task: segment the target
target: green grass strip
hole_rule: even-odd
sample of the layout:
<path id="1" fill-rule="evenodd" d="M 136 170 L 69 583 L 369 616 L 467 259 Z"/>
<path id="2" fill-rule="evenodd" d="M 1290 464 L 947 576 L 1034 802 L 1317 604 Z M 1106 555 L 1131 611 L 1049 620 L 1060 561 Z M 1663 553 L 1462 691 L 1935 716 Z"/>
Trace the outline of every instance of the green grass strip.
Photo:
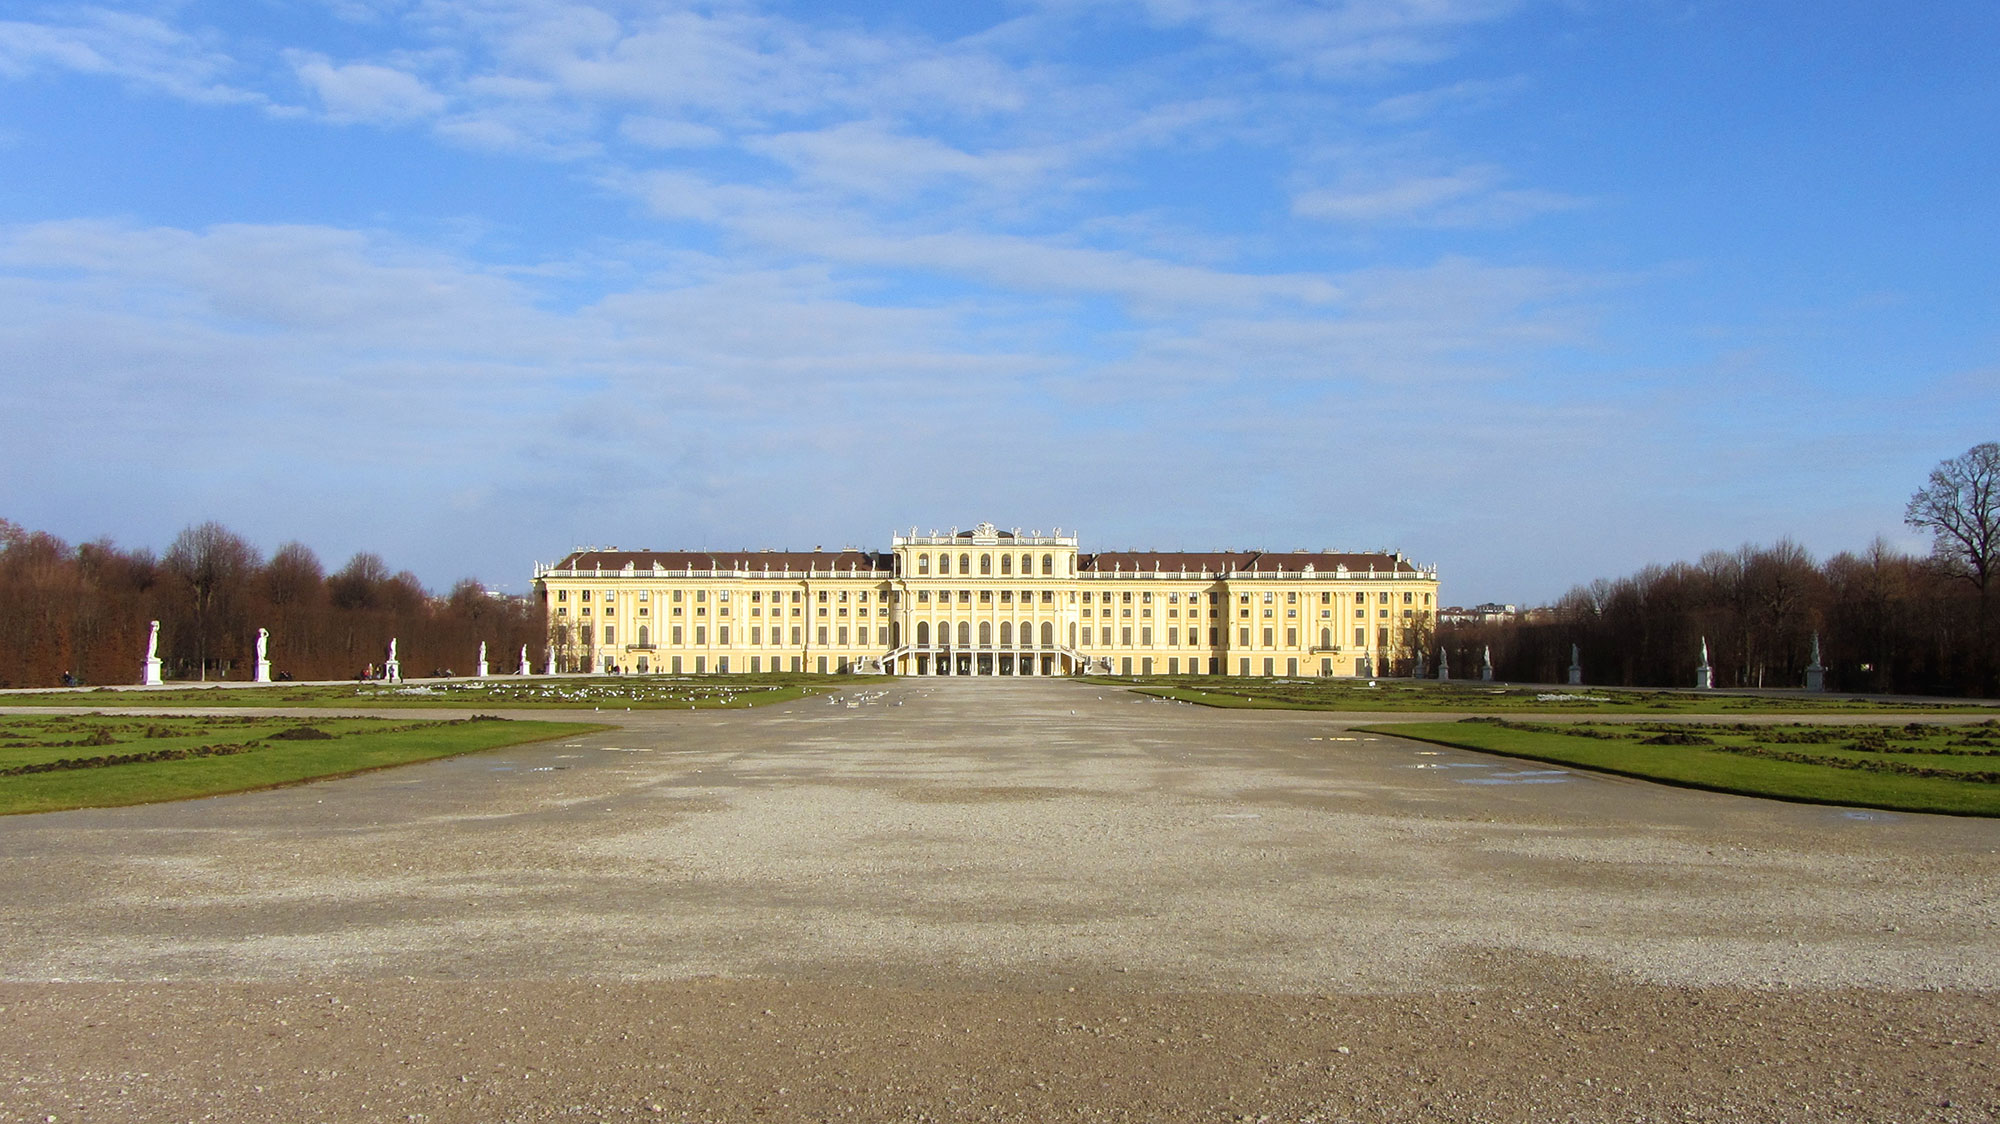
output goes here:
<path id="1" fill-rule="evenodd" d="M 1083 681 L 1211 707 L 1349 712 L 1495 713 L 1518 714 L 1753 714 L 1872 713 L 1887 714 L 2000 713 L 2000 708 L 1950 702 L 1889 702 L 1825 695 L 1758 696 L 1663 690 L 1653 691 L 1605 688 L 1495 687 L 1474 682 L 1379 680 L 1374 688 L 1354 679 L 1319 682 L 1292 680 L 1140 680 L 1094 677 Z"/>
<path id="2" fill-rule="evenodd" d="M 313 727 L 337 735 L 327 740 L 271 740 L 268 735 L 304 724 L 298 717 L 249 720 L 151 717 L 136 722 L 166 736 L 121 737 L 115 745 L 83 747 L 0 748 L 0 766 L 79 759 L 88 756 L 113 758 L 150 750 L 222 747 L 229 752 L 171 760 L 74 766 L 52 771 L 0 777 L 0 814 L 121 806 L 257 790 L 608 729 L 601 724 L 487 719 L 417 722 L 364 719 L 312 720 Z M 134 720 L 95 716 L 61 719 L 65 726 L 52 732 L 68 739 L 78 730 L 113 729 L 129 735 Z M 19 742 L 31 730 L 16 718 L 0 722 L 0 743 Z"/>
<path id="3" fill-rule="evenodd" d="M 1457 722 L 1401 723 L 1356 727 L 1360 730 L 1441 745 L 1714 791 L 1790 801 L 1886 809 L 1906 812 L 1985 816 L 2000 816 L 2000 785 L 1936 777 L 1909 776 L 1728 752 L 1728 746 L 1643 745 L 1634 737 L 1589 732 L 1565 733 L 1542 728 L 1524 729 L 1501 722 L 1466 720 Z M 1701 736 L 1715 733 L 1711 727 L 1687 723 L 1676 728 Z"/>
<path id="4" fill-rule="evenodd" d="M 95 690 L 28 693 L 0 691 L 0 707 L 174 708 L 299 707 L 577 709 L 738 709 L 785 702 L 842 689 L 878 685 L 887 679 L 879 676 L 771 673 L 692 676 L 640 675 L 575 678 L 518 677 L 396 684 L 374 681 L 352 684 L 186 687 L 164 690 Z"/>

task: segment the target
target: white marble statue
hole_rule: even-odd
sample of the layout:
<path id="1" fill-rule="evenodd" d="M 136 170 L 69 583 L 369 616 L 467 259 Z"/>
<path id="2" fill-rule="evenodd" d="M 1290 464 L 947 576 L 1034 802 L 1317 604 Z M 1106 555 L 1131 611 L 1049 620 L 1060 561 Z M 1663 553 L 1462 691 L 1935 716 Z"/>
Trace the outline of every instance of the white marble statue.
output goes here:
<path id="1" fill-rule="evenodd" d="M 253 676 L 253 682 L 266 683 L 271 682 L 270 665 L 268 654 L 269 629 L 259 628 L 255 648 L 255 662 Z"/>
<path id="2" fill-rule="evenodd" d="M 477 678 L 484 678 L 488 676 L 489 672 L 487 645 L 485 641 L 481 641 L 479 649 L 476 671 Z"/>
<path id="3" fill-rule="evenodd" d="M 160 624 L 159 620 L 151 620 L 146 654 L 142 668 L 142 685 L 151 686 L 163 686 L 162 662 L 157 653 Z"/>
<path id="4" fill-rule="evenodd" d="M 527 676 L 532 674 L 532 669 L 530 661 L 528 646 L 523 644 L 520 650 L 518 675 Z"/>
<path id="5" fill-rule="evenodd" d="M 388 645 L 387 661 L 392 664 L 398 662 L 397 647 L 398 643 L 397 638 L 392 637 Z"/>
<path id="6" fill-rule="evenodd" d="M 1483 661 L 1481 667 L 1481 680 L 1491 682 L 1494 678 L 1494 669 L 1491 658 L 1490 644 L 1484 647 Z"/>
<path id="7" fill-rule="evenodd" d="M 1713 688 L 1713 673 L 1710 661 L 1709 650 L 1704 635 L 1701 642 L 1701 661 L 1696 671 L 1696 689 L 1708 690 Z"/>

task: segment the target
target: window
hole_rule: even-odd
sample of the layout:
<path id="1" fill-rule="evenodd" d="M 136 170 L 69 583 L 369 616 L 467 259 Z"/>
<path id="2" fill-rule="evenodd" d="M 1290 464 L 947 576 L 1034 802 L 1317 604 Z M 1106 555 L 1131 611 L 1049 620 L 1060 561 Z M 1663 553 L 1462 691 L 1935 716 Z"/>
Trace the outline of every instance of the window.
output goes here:
<path id="1" fill-rule="evenodd" d="M 1120 643 L 1126 646 L 1130 646 L 1132 642 L 1132 629 L 1128 626 L 1120 629 Z"/>
<path id="2" fill-rule="evenodd" d="M 961 554 L 958 560 L 959 574 L 971 574 L 971 560 L 969 554 Z"/>
<path id="3" fill-rule="evenodd" d="M 1390 594 L 1387 592 L 1383 592 L 1379 594 L 1379 603 L 1385 605 L 1390 602 Z"/>
<path id="4" fill-rule="evenodd" d="M 993 591 L 986 589 L 979 590 L 979 599 L 981 604 L 993 604 Z"/>
<path id="5" fill-rule="evenodd" d="M 557 592 L 557 596 L 556 600 L 559 602 L 567 602 L 567 590 L 559 589 Z"/>
<path id="6" fill-rule="evenodd" d="M 922 554 L 918 554 L 918 574 L 928 576 L 930 572 L 930 560 L 928 555 Z"/>
<path id="7" fill-rule="evenodd" d="M 1407 591 L 1402 593 L 1402 600 L 1405 605 L 1413 604 L 1414 600 L 1414 593 Z"/>
<path id="8" fill-rule="evenodd" d="M 1032 555 L 1024 554 L 1020 556 L 1020 573 L 1025 576 L 1033 573 L 1033 559 Z"/>
<path id="9" fill-rule="evenodd" d="M 823 647 L 828 644 L 829 630 L 827 626 L 819 626 L 817 629 L 817 643 Z"/>
<path id="10" fill-rule="evenodd" d="M 761 645 L 762 639 L 762 631 L 761 627 L 753 626 L 750 631 L 750 645 L 757 646 Z"/>
<path id="11" fill-rule="evenodd" d="M 1217 647 L 1220 643 L 1219 636 L 1220 632 L 1219 628 L 1211 627 L 1209 630 L 1209 644 Z"/>
<path id="12" fill-rule="evenodd" d="M 726 604 L 730 601 L 730 590 L 723 590 L 718 593 L 718 602 Z"/>
<path id="13" fill-rule="evenodd" d="M 962 621 L 958 625 L 958 645 L 961 647 L 971 647 L 971 634 L 970 623 Z"/>
<path id="14" fill-rule="evenodd" d="M 801 626 L 793 625 L 790 631 L 790 643 L 794 646 L 802 645 L 802 640 L 803 630 Z M 795 665 L 799 661 L 795 660 Z M 797 670 L 796 665 L 793 670 Z"/>
<path id="15" fill-rule="evenodd" d="M 1092 602 L 1093 598 L 1093 594 L 1087 591 L 1082 594 L 1082 599 L 1083 603 L 1088 604 Z"/>
<path id="16" fill-rule="evenodd" d="M 1042 572 L 1044 576 L 1053 576 L 1053 559 L 1052 555 L 1045 554 L 1042 558 Z"/>
<path id="17" fill-rule="evenodd" d="M 920 604 L 928 604 L 931 600 L 931 595 L 929 590 L 919 590 L 917 599 Z"/>
<path id="18" fill-rule="evenodd" d="M 650 634 L 647 625 L 640 625 L 638 629 L 638 638 L 637 645 L 642 648 L 650 646 Z"/>
<path id="19" fill-rule="evenodd" d="M 1153 631 L 1151 627 L 1142 627 L 1141 632 L 1141 641 L 1143 646 L 1151 647 L 1153 644 Z"/>
<path id="20" fill-rule="evenodd" d="M 1130 605 L 1133 601 L 1133 594 L 1129 591 L 1124 591 L 1121 596 L 1121 603 Z"/>
<path id="21" fill-rule="evenodd" d="M 1366 629 L 1362 627 L 1356 627 L 1354 630 L 1354 645 L 1358 648 L 1365 648 Z"/>
<path id="22" fill-rule="evenodd" d="M 683 590 L 676 589 L 671 592 L 671 600 L 677 603 L 682 601 L 683 597 Z"/>
<path id="23" fill-rule="evenodd" d="M 730 642 L 729 638 L 730 628 L 727 624 L 718 626 L 717 635 L 717 641 L 719 645 L 727 646 Z"/>
<path id="24" fill-rule="evenodd" d="M 1286 633 L 1286 647 L 1296 647 L 1298 642 L 1297 638 L 1298 634 L 1296 628 L 1287 628 Z"/>
<path id="25" fill-rule="evenodd" d="M 817 601 L 823 604 L 828 603 L 830 599 L 828 591 L 820 590 L 817 594 Z"/>
<path id="26" fill-rule="evenodd" d="M 699 602 L 706 602 L 706 590 L 696 590 L 694 601 Z"/>
<path id="27" fill-rule="evenodd" d="M 928 647 L 930 642 L 929 622 L 918 622 L 916 632 L 916 644 L 920 647 Z"/>
<path id="28" fill-rule="evenodd" d="M 1333 646 L 1331 628 L 1322 628 L 1320 632 L 1320 642 L 1319 646 L 1324 649 L 1331 649 Z"/>
<path id="29" fill-rule="evenodd" d="M 1262 592 L 1262 603 L 1267 605 L 1274 603 L 1274 592 L 1266 590 Z"/>
<path id="30" fill-rule="evenodd" d="M 1269 647 L 1274 646 L 1273 635 L 1273 629 L 1269 627 L 1262 628 L 1262 647 Z"/>
<path id="31" fill-rule="evenodd" d="M 1297 595 L 1296 591 L 1287 591 L 1286 602 L 1288 604 L 1297 604 Z"/>
<path id="32" fill-rule="evenodd" d="M 580 601 L 587 602 L 591 600 L 590 591 L 586 589 L 580 591 Z"/>
<path id="33" fill-rule="evenodd" d="M 981 647 L 992 647 L 993 633 L 992 622 L 982 621 L 979 625 L 979 642 Z"/>
<path id="34" fill-rule="evenodd" d="M 845 626 L 838 628 L 838 643 L 842 646 L 847 646 L 849 643 L 849 629 Z"/>
<path id="35" fill-rule="evenodd" d="M 1000 573 L 1004 576 L 1011 576 L 1012 572 L 1012 556 L 1004 554 L 1000 556 Z"/>
<path id="36" fill-rule="evenodd" d="M 1239 630 L 1239 645 L 1245 647 L 1249 646 L 1251 629 L 1247 627 L 1241 627 Z"/>
<path id="37" fill-rule="evenodd" d="M 614 626 L 608 624 L 604 626 L 604 644 L 611 645 L 615 643 L 615 630 Z"/>
<path id="38" fill-rule="evenodd" d="M 697 625 L 694 629 L 694 642 L 698 645 L 705 644 L 706 640 L 706 633 L 705 626 Z"/>
<path id="39" fill-rule="evenodd" d="M 1104 646 L 1109 646 L 1111 642 L 1111 629 L 1108 625 L 1100 629 L 1100 643 Z"/>
<path id="40" fill-rule="evenodd" d="M 1320 603 L 1324 605 L 1331 603 L 1331 592 L 1322 591 L 1320 594 Z"/>
<path id="41" fill-rule="evenodd" d="M 683 644 L 683 630 L 681 626 L 677 625 L 671 627 L 671 644 L 678 646 Z"/>
<path id="42" fill-rule="evenodd" d="M 1047 647 L 1054 647 L 1053 630 L 1053 626 L 1052 622 L 1044 622 L 1042 625 L 1042 646 Z"/>
<path id="43" fill-rule="evenodd" d="M 1013 627 L 1011 622 L 1001 622 L 999 630 L 999 642 L 1001 647 L 1011 647 L 1013 643 Z M 1003 561 L 1010 556 L 1003 555 Z"/>

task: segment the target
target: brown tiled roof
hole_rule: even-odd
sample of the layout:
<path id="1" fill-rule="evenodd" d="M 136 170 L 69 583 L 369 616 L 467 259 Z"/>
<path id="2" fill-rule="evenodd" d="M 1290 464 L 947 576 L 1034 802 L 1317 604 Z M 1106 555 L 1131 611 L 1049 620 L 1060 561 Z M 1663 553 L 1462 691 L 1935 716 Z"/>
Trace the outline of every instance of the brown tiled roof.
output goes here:
<path id="1" fill-rule="evenodd" d="M 1387 573 L 1392 572 L 1416 573 L 1416 566 L 1392 554 L 1370 553 L 1324 553 L 1244 551 L 1240 552 L 1103 552 L 1079 555 L 1079 571 L 1083 573 L 1154 571 L 1177 574 L 1184 568 L 1191 572 L 1270 572 L 1300 573 L 1309 565 L 1318 573 L 1333 572 L 1343 565 L 1350 571 Z"/>
<path id="2" fill-rule="evenodd" d="M 599 568 L 606 572 L 620 572 L 628 563 L 641 571 L 649 571 L 657 565 L 669 571 L 700 570 L 747 570 L 756 574 L 763 570 L 800 572 L 808 570 L 848 572 L 852 571 L 889 573 L 893 567 L 893 557 L 887 553 L 846 550 L 838 552 L 810 551 L 657 551 L 588 550 L 574 552 L 557 564 L 555 568 L 588 570 Z"/>

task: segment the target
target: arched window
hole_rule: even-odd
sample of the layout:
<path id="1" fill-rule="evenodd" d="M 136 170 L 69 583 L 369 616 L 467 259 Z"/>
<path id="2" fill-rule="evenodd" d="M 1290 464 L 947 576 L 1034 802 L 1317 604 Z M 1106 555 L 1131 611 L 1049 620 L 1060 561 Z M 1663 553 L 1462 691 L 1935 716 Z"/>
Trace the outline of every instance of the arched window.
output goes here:
<path id="1" fill-rule="evenodd" d="M 916 644 L 920 647 L 929 647 L 929 641 L 930 631 L 928 622 L 919 622 L 917 625 L 916 638 Z"/>
<path id="2" fill-rule="evenodd" d="M 1320 635 L 1320 648 L 1329 650 L 1332 646 L 1331 638 L 1332 634 L 1330 628 L 1322 628 Z"/>
<path id="3" fill-rule="evenodd" d="M 1043 647 L 1050 648 L 1054 648 L 1054 635 L 1053 622 L 1043 622 L 1041 629 L 1041 642 Z"/>
<path id="4" fill-rule="evenodd" d="M 918 574 L 927 576 L 930 572 L 930 557 L 926 554 L 918 554 Z"/>
<path id="5" fill-rule="evenodd" d="M 981 647 L 992 647 L 992 621 L 982 621 L 979 625 L 979 638 Z"/>
<path id="6" fill-rule="evenodd" d="M 1052 555 L 1045 554 L 1042 559 L 1042 574 L 1045 576 L 1053 576 L 1053 559 Z"/>
<path id="7" fill-rule="evenodd" d="M 1011 622 L 1002 622 L 1000 626 L 999 637 L 1000 646 L 1004 648 L 1012 646 L 1013 634 L 1013 628 Z"/>
<path id="8" fill-rule="evenodd" d="M 938 557 L 938 571 L 940 575 L 949 575 L 951 571 L 950 556 L 945 553 L 940 553 Z"/>
<path id="9" fill-rule="evenodd" d="M 646 647 L 650 645 L 649 636 L 649 630 L 648 626 L 643 624 L 638 627 L 638 633 L 637 646 L 642 647 Z"/>
<path id="10" fill-rule="evenodd" d="M 1074 555 L 1068 556 L 1066 565 L 1067 571 L 1067 576 L 1075 576 L 1076 572 L 1076 559 Z"/>
<path id="11" fill-rule="evenodd" d="M 958 563 L 960 574 L 968 575 L 971 574 L 971 560 L 969 554 L 960 554 Z"/>
<path id="12" fill-rule="evenodd" d="M 980 557 L 980 572 L 982 576 L 991 575 L 992 571 L 992 555 L 983 553 Z"/>
<path id="13" fill-rule="evenodd" d="M 958 643 L 960 647 L 970 648 L 971 644 L 971 638 L 970 623 L 962 621 L 958 624 Z"/>
<path id="14" fill-rule="evenodd" d="M 1020 561 L 1020 571 L 1024 576 L 1033 573 L 1033 555 L 1023 554 Z"/>
<path id="15" fill-rule="evenodd" d="M 1004 576 L 1012 574 L 1012 556 L 1003 554 L 1000 558 L 1000 573 Z"/>
<path id="16" fill-rule="evenodd" d="M 1077 646 L 1078 634 L 1078 625 L 1072 622 L 1069 627 L 1069 647 L 1073 649 Z"/>

